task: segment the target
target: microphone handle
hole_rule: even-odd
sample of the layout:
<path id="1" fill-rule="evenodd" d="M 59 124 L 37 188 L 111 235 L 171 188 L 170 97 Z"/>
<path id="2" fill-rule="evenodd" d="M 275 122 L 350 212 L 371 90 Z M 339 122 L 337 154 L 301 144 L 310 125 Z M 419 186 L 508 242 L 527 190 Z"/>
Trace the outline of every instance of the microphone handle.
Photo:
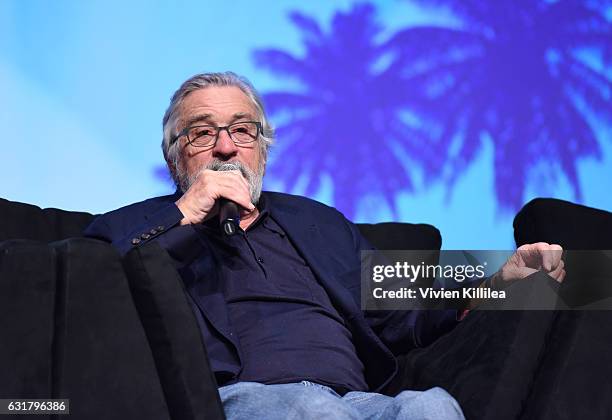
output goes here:
<path id="1" fill-rule="evenodd" d="M 219 214 L 220 226 L 223 231 L 227 236 L 231 236 L 235 234 L 239 227 L 240 220 L 239 211 L 238 205 L 233 201 L 223 198 L 219 200 L 220 204 L 219 209 Z"/>

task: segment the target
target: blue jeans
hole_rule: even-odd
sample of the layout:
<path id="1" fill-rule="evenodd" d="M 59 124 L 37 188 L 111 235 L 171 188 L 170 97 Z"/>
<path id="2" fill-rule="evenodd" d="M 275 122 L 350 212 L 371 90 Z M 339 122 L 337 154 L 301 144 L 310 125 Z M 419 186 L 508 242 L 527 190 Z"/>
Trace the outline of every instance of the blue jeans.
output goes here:
<path id="1" fill-rule="evenodd" d="M 228 420 L 255 419 L 269 420 L 314 419 L 318 420 L 331 419 L 336 420 L 351 419 L 400 419 L 404 420 L 427 419 L 443 420 L 450 419 L 464 419 L 462 411 L 455 399 L 442 389 L 437 387 L 424 391 L 403 391 L 395 397 L 369 392 L 350 392 L 342 397 L 329 387 L 306 381 L 298 383 L 267 385 L 253 382 L 241 382 L 219 388 L 220 395 Z"/>

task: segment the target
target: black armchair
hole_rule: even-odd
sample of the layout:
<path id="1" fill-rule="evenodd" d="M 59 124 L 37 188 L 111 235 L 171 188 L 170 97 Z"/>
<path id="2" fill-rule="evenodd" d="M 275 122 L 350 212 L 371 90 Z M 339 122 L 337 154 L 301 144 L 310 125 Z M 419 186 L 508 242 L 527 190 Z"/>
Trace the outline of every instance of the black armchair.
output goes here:
<path id="1" fill-rule="evenodd" d="M 568 419 L 581 418 L 592 418 L 603 419 L 612 418 L 612 404 L 608 398 L 612 393 L 612 354 L 610 350 L 612 343 L 612 311 L 581 311 L 553 311 L 546 344 L 542 350 L 544 356 L 532 383 L 533 390 L 524 410 L 524 418 Z M 612 213 L 562 200 L 539 198 L 527 203 L 514 219 L 514 234 L 517 246 L 527 243 L 540 242 L 556 243 L 568 250 L 612 250 Z M 576 271 L 582 268 L 570 266 L 565 267 L 569 275 L 561 288 L 561 293 L 570 296 L 584 296 L 585 290 L 601 288 L 602 284 L 583 284 L 593 280 Z M 610 279 L 612 273 L 603 273 L 603 279 Z"/>
<path id="2" fill-rule="evenodd" d="M 154 243 L 134 249 L 123 258 L 108 244 L 82 237 L 82 232 L 95 216 L 88 213 L 39 208 L 32 205 L 0 199 L 0 332 L 5 340 L 0 349 L 0 372 L 10 372 L 0 384 L 0 398 L 71 398 L 70 412 L 73 418 L 224 419 L 214 376 L 211 371 L 196 321 L 186 297 L 183 285 L 166 252 Z M 388 224 L 361 226 L 370 241 L 382 248 L 440 249 L 441 239 L 438 230 L 428 225 Z"/>
<path id="3" fill-rule="evenodd" d="M 80 237 L 82 230 L 94 219 L 92 214 L 40 208 L 31 205 L 0 200 L 0 328 L 3 343 L 0 347 L 0 371 L 4 373 L 0 385 L 0 398 L 70 398 L 70 416 L 79 419 L 223 419 L 224 415 L 197 324 L 186 298 L 182 282 L 174 270 L 166 252 L 154 243 L 136 249 L 123 259 L 108 243 Z"/>

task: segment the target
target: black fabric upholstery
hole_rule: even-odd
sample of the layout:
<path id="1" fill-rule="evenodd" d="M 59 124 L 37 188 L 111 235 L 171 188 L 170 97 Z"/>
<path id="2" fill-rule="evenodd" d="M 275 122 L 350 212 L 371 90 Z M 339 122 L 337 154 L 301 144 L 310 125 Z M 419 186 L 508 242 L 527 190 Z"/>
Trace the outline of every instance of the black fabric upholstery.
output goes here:
<path id="1" fill-rule="evenodd" d="M 56 241 L 72 237 L 80 237 L 85 227 L 93 220 L 94 216 L 88 213 L 67 211 L 53 208 L 42 209 L 33 205 L 11 201 L 0 198 L 0 241 L 12 239 L 28 239 L 49 242 Z"/>
<path id="2" fill-rule="evenodd" d="M 0 382 L 0 395 L 4 398 L 70 398 L 70 418 L 81 419 L 135 418 L 170 419 L 151 352 L 131 297 L 119 255 L 109 244 L 88 239 L 75 238 L 49 244 L 29 241 L 6 241 L 0 243 L 0 332 L 2 339 L 0 350 L 0 363 L 2 374 Z"/>
<path id="3" fill-rule="evenodd" d="M 31 398 L 47 398 L 51 395 L 52 369 L 51 359 L 54 328 L 54 314 L 56 283 L 55 279 L 56 265 L 55 251 L 45 244 L 27 241 L 0 242 L 0 373 L 0 398 L 14 398 L 20 396 L 27 396 Z M 35 418 L 49 418 L 49 416 L 41 415 Z"/>
<path id="4" fill-rule="evenodd" d="M 404 389 L 424 390 L 437 386 L 444 388 L 457 399 L 467 419 L 484 419 L 499 420 L 520 418 L 525 402 L 532 391 L 532 385 L 541 360 L 554 315 L 552 311 L 506 311 L 478 310 L 472 312 L 453 331 L 426 347 L 418 349 L 400 357 L 400 373 L 387 392 L 393 395 Z M 505 304 L 510 304 L 513 299 L 523 302 L 523 298 L 531 285 L 537 283 L 545 286 L 553 280 L 538 272 L 525 282 L 515 284 L 507 289 L 508 295 Z"/>
<path id="5" fill-rule="evenodd" d="M 89 213 L 69 211 L 51 208 L 42 209 L 33 205 L 11 201 L 0 198 L 0 240 L 19 239 L 28 239 L 49 242 L 74 237 L 81 237 L 84 229 L 96 216 Z M 435 250 L 441 248 L 441 236 L 439 231 L 431 225 L 388 222 L 390 223 L 362 224 L 357 225 L 361 233 L 377 248 L 383 250 L 405 249 L 410 250 Z"/>
<path id="6" fill-rule="evenodd" d="M 583 250 L 612 249 L 612 213 L 606 211 L 588 207 L 557 199 L 538 198 L 531 201 L 524 206 L 516 216 L 514 220 L 514 235 L 517 246 L 541 241 L 560 244 L 564 249 Z"/>
<path id="7" fill-rule="evenodd" d="M 362 235 L 379 250 L 439 250 L 442 242 L 440 232 L 435 227 L 425 224 L 398 223 L 388 222 L 389 223 L 367 224 L 357 224 Z"/>
<path id="8" fill-rule="evenodd" d="M 544 354 L 536 376 L 531 386 L 532 391 L 526 404 L 521 419 L 564 420 L 583 419 L 612 419 L 612 404 L 609 399 L 612 394 L 612 354 L 610 350 L 612 339 L 612 313 L 608 311 L 560 311 L 554 313 L 554 322 L 547 338 Z"/>
<path id="9" fill-rule="evenodd" d="M 54 370 L 53 387 L 53 398 L 71 398 L 71 417 L 82 419 L 136 418 L 163 419 L 170 418 L 150 348 L 140 322 L 138 314 L 132 302 L 127 282 L 119 255 L 109 244 L 89 239 L 69 239 L 51 245 L 58 255 L 58 268 L 53 361 Z"/>
<path id="10" fill-rule="evenodd" d="M 196 320 L 189 304 L 184 286 L 167 253 L 154 241 L 129 252 L 124 260 L 124 264 L 133 297 L 149 342 L 161 381 L 166 401 L 173 420 L 218 419 L 225 418 L 217 389 L 216 381 L 209 364 L 206 352 Z"/>
<path id="11" fill-rule="evenodd" d="M 548 339 L 544 351 L 546 355 L 542 360 L 532 386 L 532 391 L 525 405 L 521 419 L 563 419 L 586 418 L 607 419 L 612 417 L 612 405 L 607 399 L 612 393 L 612 355 L 609 348 L 612 341 L 612 311 L 560 311 L 553 313 Z M 561 200 L 540 198 L 527 203 L 514 219 L 514 234 L 517 246 L 535 242 L 556 243 L 569 250 L 591 250 L 612 249 L 612 213 Z M 589 289 L 598 288 L 592 284 L 593 278 L 585 278 L 581 267 L 574 267 L 567 260 L 566 269 L 568 274 L 561 288 L 562 296 L 567 296 L 566 301 L 587 296 Z"/>

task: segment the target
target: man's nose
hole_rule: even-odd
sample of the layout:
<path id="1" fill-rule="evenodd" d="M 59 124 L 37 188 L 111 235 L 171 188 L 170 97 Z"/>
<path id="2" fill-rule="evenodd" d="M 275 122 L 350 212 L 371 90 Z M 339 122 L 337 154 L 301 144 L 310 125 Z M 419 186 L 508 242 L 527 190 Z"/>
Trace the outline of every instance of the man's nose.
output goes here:
<path id="1" fill-rule="evenodd" d="M 233 156 L 237 153 L 238 149 L 226 130 L 220 130 L 217 141 L 212 151 L 214 156 Z"/>

